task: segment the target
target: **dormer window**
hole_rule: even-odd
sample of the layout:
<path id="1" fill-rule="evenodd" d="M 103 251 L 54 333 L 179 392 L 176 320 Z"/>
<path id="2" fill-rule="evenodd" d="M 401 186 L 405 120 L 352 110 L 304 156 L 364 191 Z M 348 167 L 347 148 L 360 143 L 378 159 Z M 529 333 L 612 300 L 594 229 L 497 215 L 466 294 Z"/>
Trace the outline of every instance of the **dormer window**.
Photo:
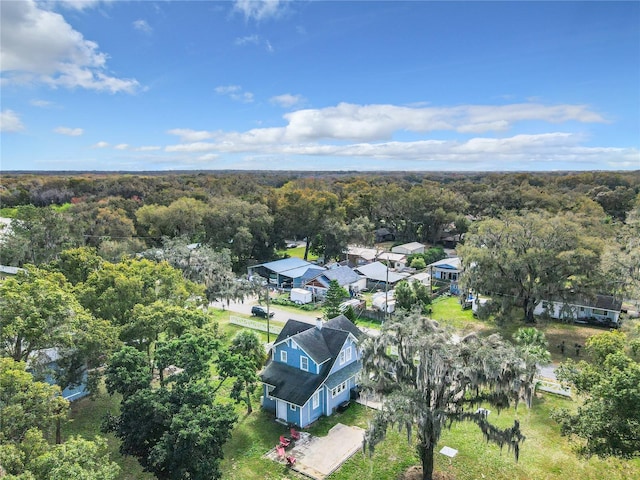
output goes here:
<path id="1" fill-rule="evenodd" d="M 341 365 L 345 363 L 346 359 L 346 354 L 345 350 L 342 350 L 340 353 L 339 363 L 341 364 Z"/>
<path id="2" fill-rule="evenodd" d="M 301 356 L 300 359 L 300 366 L 301 370 L 306 371 L 308 371 L 309 367 L 309 362 L 307 357 L 303 356 Z"/>
<path id="3" fill-rule="evenodd" d="M 286 363 L 287 363 L 287 354 L 286 350 L 281 350 L 280 354 L 280 358 L 281 362 Z"/>

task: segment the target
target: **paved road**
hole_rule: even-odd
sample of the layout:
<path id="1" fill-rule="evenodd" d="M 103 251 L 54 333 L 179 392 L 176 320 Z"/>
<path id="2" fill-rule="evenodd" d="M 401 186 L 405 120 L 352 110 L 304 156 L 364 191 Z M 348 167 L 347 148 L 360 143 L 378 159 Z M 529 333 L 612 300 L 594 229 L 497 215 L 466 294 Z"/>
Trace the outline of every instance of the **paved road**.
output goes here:
<path id="1" fill-rule="evenodd" d="M 289 319 L 293 319 L 315 325 L 317 318 L 323 316 L 321 311 L 312 312 L 300 311 L 293 312 L 280 308 L 276 305 L 270 304 L 269 310 L 275 313 L 272 319 L 284 323 Z M 253 297 L 245 300 L 244 302 L 230 302 L 227 306 L 227 302 L 212 302 L 209 306 L 216 308 L 244 314 L 251 315 L 251 307 L 258 304 L 257 297 Z M 358 327 L 363 331 L 369 335 L 375 336 L 379 332 L 374 329 Z M 266 308 L 264 301 L 261 305 Z"/>

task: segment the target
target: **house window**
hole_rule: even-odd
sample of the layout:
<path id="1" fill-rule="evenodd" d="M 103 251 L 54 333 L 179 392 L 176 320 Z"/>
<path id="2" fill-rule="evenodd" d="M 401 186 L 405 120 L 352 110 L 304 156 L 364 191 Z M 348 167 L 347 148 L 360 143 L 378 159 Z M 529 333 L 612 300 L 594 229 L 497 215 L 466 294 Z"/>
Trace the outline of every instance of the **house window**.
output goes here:
<path id="1" fill-rule="evenodd" d="M 292 349 L 296 349 L 298 348 L 296 343 L 293 340 L 291 343 L 291 347 Z"/>
<path id="2" fill-rule="evenodd" d="M 295 411 L 296 411 L 297 408 L 296 405 L 292 404 L 290 404 L 290 410 Z"/>
<path id="3" fill-rule="evenodd" d="M 332 389 L 331 394 L 332 392 L 332 398 L 335 397 L 345 390 L 347 385 L 347 382 L 344 382 Z"/>
<path id="4" fill-rule="evenodd" d="M 305 371 L 308 371 L 309 367 L 308 357 L 302 356 L 300 358 L 300 368 Z"/>
<path id="5" fill-rule="evenodd" d="M 593 309 L 593 314 L 596 315 L 606 316 L 606 312 L 604 310 L 598 309 Z"/>
<path id="6" fill-rule="evenodd" d="M 313 396 L 312 402 L 313 408 L 314 409 L 318 408 L 319 405 L 320 393 L 319 391 L 316 391 Z"/>
<path id="7" fill-rule="evenodd" d="M 286 363 L 287 361 L 287 352 L 284 350 L 283 349 L 280 353 L 280 358 L 281 362 Z"/>
<path id="8" fill-rule="evenodd" d="M 350 345 L 349 347 L 347 347 L 345 351 L 346 351 L 346 361 L 350 361 L 352 357 L 352 350 Z"/>
<path id="9" fill-rule="evenodd" d="M 340 364 L 344 364 L 346 359 L 346 354 L 344 350 L 343 349 L 340 353 L 340 357 L 339 362 Z"/>

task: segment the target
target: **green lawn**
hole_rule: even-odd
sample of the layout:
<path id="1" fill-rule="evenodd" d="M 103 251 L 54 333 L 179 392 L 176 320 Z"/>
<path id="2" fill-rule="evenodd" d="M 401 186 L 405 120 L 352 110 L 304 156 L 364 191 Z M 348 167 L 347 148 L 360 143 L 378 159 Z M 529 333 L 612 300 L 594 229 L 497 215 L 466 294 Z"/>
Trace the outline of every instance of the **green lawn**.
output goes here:
<path id="1" fill-rule="evenodd" d="M 276 251 L 277 255 L 283 256 L 285 255 L 289 257 L 294 257 L 304 259 L 305 246 L 298 246 L 298 247 L 282 250 Z M 308 256 L 307 261 L 312 262 L 318 259 L 318 256 L 313 254 L 314 253 L 309 252 Z"/>
<path id="2" fill-rule="evenodd" d="M 430 317 L 438 322 L 442 325 L 447 325 L 464 332 L 476 331 L 488 328 L 486 324 L 474 318 L 471 309 L 463 310 L 457 298 L 450 296 L 441 296 L 434 300 L 432 304 L 432 312 Z"/>

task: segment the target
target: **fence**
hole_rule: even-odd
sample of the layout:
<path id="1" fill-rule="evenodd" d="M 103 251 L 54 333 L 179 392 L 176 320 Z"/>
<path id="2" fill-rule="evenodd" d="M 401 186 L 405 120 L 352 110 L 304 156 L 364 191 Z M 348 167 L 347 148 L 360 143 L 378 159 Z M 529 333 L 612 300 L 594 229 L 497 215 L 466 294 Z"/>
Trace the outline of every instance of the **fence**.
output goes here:
<path id="1" fill-rule="evenodd" d="M 572 395 L 570 387 L 563 387 L 559 382 L 549 379 L 539 377 L 534 379 L 536 389 L 542 391 L 559 395 L 567 397 L 571 397 Z"/>
<path id="2" fill-rule="evenodd" d="M 241 326 L 247 328 L 264 332 L 267 332 L 267 323 L 255 320 L 234 316 L 230 316 L 230 323 L 234 325 Z M 282 327 L 278 325 L 274 325 L 271 321 L 269 327 L 269 333 L 277 335 L 282 331 Z"/>

